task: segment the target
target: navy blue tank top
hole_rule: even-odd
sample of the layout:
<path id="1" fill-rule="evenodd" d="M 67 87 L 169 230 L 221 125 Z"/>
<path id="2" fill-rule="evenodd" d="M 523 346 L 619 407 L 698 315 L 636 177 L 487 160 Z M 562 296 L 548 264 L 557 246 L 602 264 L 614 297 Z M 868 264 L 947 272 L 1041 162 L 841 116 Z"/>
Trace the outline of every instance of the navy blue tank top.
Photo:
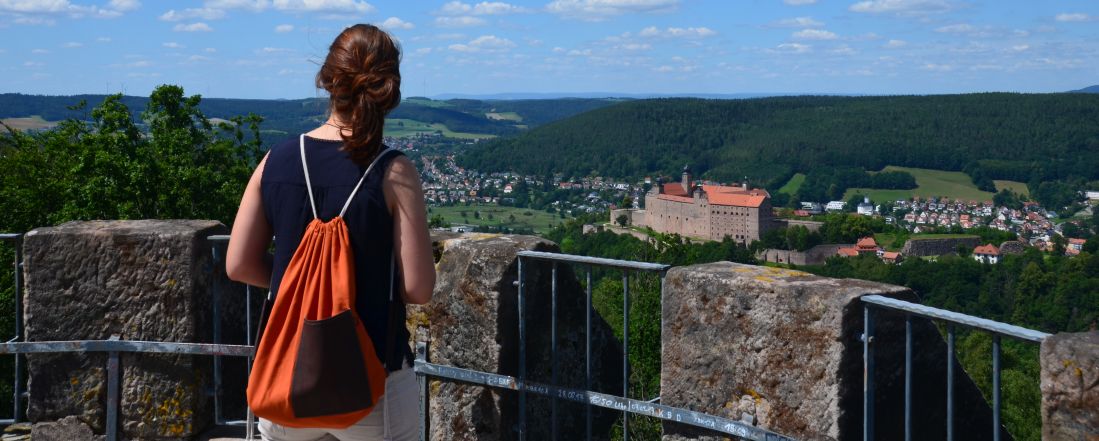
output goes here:
<path id="1" fill-rule="evenodd" d="M 344 215 L 355 259 L 356 295 L 356 310 L 370 335 L 377 355 L 391 371 L 400 369 L 403 361 L 412 362 L 412 352 L 408 344 L 409 334 L 405 326 L 406 310 L 399 292 L 393 293 L 398 304 L 392 340 L 395 347 L 389 360 L 385 358 L 389 323 L 390 264 L 394 245 L 392 217 L 388 210 L 382 188 L 383 178 L 392 160 L 403 153 L 393 151 L 381 158 L 367 176 Z M 277 145 L 270 151 L 261 180 L 261 195 L 267 221 L 273 227 L 275 248 L 270 291 L 277 294 L 282 277 L 307 227 L 313 218 L 300 155 L 298 136 Z M 346 153 L 340 150 L 342 142 L 305 137 L 305 153 L 318 216 L 324 222 L 337 216 L 367 167 L 355 164 Z"/>

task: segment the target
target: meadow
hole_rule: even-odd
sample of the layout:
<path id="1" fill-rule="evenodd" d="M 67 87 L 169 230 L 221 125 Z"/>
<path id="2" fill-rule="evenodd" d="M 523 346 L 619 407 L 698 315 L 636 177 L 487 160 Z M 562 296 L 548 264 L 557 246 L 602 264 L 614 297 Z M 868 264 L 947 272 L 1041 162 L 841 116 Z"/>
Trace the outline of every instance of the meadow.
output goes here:
<path id="1" fill-rule="evenodd" d="M 429 123 L 408 119 L 387 119 L 385 123 L 384 129 L 386 136 L 399 137 L 406 137 L 417 136 L 423 134 L 433 134 L 437 132 L 446 137 L 465 139 L 478 139 L 495 138 L 495 135 L 458 132 L 450 130 L 446 125 L 439 123 Z"/>
<path id="2" fill-rule="evenodd" d="M 557 225 L 566 221 L 560 215 L 540 210 L 504 206 L 473 204 L 474 205 L 437 206 L 429 207 L 428 218 L 438 215 L 453 226 L 462 225 L 468 225 L 502 227 L 517 229 L 524 228 L 532 229 L 536 234 L 544 234 Z"/>
<path id="3" fill-rule="evenodd" d="M 887 166 L 881 171 L 903 171 L 912 174 L 916 180 L 918 187 L 914 189 L 904 190 L 890 190 L 859 188 L 849 188 L 843 196 L 843 200 L 848 200 L 853 196 L 857 194 L 868 196 L 875 202 L 892 201 L 906 199 L 916 196 L 923 198 L 932 197 L 946 197 L 952 199 L 980 201 L 992 200 L 993 193 L 982 191 L 976 188 L 969 176 L 962 172 L 956 172 L 907 167 Z M 1010 188 L 1014 191 L 1026 190 L 1026 184 L 1012 181 L 995 181 L 997 189 Z"/>

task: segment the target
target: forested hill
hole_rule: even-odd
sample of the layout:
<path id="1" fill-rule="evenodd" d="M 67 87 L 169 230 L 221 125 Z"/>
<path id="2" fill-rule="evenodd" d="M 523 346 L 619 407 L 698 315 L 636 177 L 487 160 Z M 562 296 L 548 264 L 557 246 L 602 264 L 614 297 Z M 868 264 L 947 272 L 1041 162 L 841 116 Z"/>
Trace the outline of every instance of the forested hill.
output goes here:
<path id="1" fill-rule="evenodd" d="M 652 174 L 677 176 L 684 165 L 689 163 L 696 174 L 720 181 L 735 181 L 747 176 L 757 182 L 767 182 L 825 166 L 852 166 L 875 170 L 891 165 L 948 170 L 979 169 L 990 178 L 1022 181 L 1072 178 L 1099 179 L 1099 94 L 1016 94 L 994 93 L 934 96 L 847 97 L 806 96 L 735 100 L 664 99 L 631 101 L 595 110 L 534 129 L 517 137 L 484 143 L 460 158 L 464 166 L 483 171 L 511 170 L 532 174 L 562 173 L 572 176 L 595 174 L 614 177 L 639 177 Z"/>
<path id="2" fill-rule="evenodd" d="M 618 102 L 614 99 L 586 99 L 570 98 L 537 100 L 489 101 L 458 99 L 442 101 L 423 98 L 411 98 L 403 101 L 388 117 L 392 119 L 407 119 L 432 124 L 445 124 L 451 131 L 495 135 L 515 134 L 530 128 Z M 328 98 L 314 98 L 287 100 L 204 98 L 200 104 L 200 109 L 209 118 L 229 118 L 253 113 L 264 117 L 263 130 L 293 133 L 312 129 L 323 120 Z M 47 121 L 57 121 L 70 118 L 87 119 L 89 110 L 104 100 L 104 95 L 46 96 L 8 93 L 0 95 L 0 118 L 14 118 L 38 116 Z M 148 97 L 124 96 L 122 101 L 138 120 L 148 101 Z M 83 110 L 70 108 L 83 100 L 88 104 Z"/>

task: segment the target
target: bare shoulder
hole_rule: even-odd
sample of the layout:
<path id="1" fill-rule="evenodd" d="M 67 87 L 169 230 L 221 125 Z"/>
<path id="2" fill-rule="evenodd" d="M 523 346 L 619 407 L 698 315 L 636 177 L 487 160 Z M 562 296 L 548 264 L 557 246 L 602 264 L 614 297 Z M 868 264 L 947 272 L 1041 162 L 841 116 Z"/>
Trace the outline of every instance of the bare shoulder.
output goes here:
<path id="1" fill-rule="evenodd" d="M 399 155 L 391 161 L 386 172 L 385 181 L 386 185 L 418 183 L 419 179 L 419 174 L 413 162 L 406 155 Z"/>

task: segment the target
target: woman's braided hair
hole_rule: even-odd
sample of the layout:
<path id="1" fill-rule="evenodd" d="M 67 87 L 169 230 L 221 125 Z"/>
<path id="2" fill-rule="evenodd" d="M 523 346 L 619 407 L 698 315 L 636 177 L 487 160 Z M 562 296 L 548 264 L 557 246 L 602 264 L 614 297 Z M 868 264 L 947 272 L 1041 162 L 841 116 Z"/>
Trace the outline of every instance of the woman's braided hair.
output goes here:
<path id="1" fill-rule="evenodd" d="M 358 24 L 344 30 L 332 43 L 325 61 L 316 77 L 316 87 L 325 89 L 330 94 L 330 110 L 348 125 L 340 134 L 344 141 L 343 149 L 348 152 L 352 160 L 361 165 L 368 164 L 381 150 L 385 116 L 399 104 L 401 97 L 400 90 L 401 78 L 399 70 L 400 50 L 391 37 L 387 33 L 372 25 Z"/>

